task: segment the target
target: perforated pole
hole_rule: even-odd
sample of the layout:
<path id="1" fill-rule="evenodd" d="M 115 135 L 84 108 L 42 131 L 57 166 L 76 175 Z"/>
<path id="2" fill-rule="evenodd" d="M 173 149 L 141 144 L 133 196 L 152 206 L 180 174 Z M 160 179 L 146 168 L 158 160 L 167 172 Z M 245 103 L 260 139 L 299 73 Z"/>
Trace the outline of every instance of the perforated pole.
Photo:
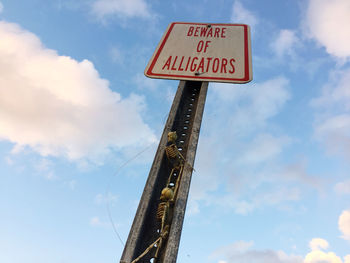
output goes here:
<path id="1" fill-rule="evenodd" d="M 193 167 L 194 163 L 205 102 L 208 86 L 208 82 L 185 81 L 180 81 L 168 118 L 144 189 L 122 256 L 120 262 L 123 263 L 129 263 L 143 253 L 147 247 L 160 237 L 157 231 L 156 211 L 161 191 L 166 185 L 169 174 L 171 170 L 168 164 L 165 154 L 165 148 L 167 141 L 167 134 L 171 131 L 176 131 L 178 135 L 176 144 L 189 165 Z M 192 174 L 192 169 L 184 169 L 179 187 L 179 191 L 174 205 L 173 216 L 168 237 L 163 243 L 158 262 L 171 263 L 175 263 L 176 261 L 183 223 Z M 152 250 L 143 257 L 137 262 L 150 262 L 155 253 Z"/>

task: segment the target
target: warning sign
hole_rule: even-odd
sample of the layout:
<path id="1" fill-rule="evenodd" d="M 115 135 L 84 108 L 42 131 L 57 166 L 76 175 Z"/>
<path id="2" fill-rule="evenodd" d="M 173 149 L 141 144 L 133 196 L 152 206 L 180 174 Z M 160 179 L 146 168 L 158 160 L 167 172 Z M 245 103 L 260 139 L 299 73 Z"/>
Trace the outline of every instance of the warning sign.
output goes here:
<path id="1" fill-rule="evenodd" d="M 174 22 L 169 25 L 145 70 L 145 76 L 153 78 L 204 81 L 226 82 L 233 83 L 245 83 L 252 80 L 251 50 L 250 35 L 250 29 L 248 25 L 240 24 L 215 24 L 193 23 Z"/>

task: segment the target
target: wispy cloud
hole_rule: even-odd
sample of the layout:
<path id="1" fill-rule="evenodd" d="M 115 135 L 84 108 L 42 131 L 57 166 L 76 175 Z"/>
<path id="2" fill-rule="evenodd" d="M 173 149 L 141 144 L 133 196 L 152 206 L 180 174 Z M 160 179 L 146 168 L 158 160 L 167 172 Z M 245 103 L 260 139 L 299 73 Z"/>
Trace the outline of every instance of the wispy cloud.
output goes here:
<path id="1" fill-rule="evenodd" d="M 70 57 L 58 55 L 54 50 L 45 48 L 36 36 L 14 24 L 1 21 L 0 26 L 0 36 L 2 40 L 0 44 L 0 120 L 2 124 L 0 128 L 0 138 L 15 143 L 15 149 L 20 150 L 24 147 L 29 147 L 43 156 L 53 156 L 64 157 L 70 160 L 78 160 L 84 158 L 95 161 L 109 152 L 111 148 L 120 148 L 125 146 L 148 143 L 156 139 L 149 127 L 143 122 L 140 112 L 146 108 L 142 97 L 134 95 L 124 99 L 117 93 L 110 90 L 108 81 L 101 78 L 91 62 L 87 60 L 79 62 Z"/>
<path id="2" fill-rule="evenodd" d="M 307 168 L 308 164 L 307 164 L 306 160 L 298 160 L 300 161 L 293 162 L 283 167 L 282 168 L 281 170 L 277 172 L 276 176 L 277 178 L 278 174 L 282 174 L 285 180 L 288 181 L 292 181 L 311 186 L 312 187 L 320 191 L 322 190 L 324 182 L 318 176 L 310 174 L 307 172 Z"/>
<path id="3" fill-rule="evenodd" d="M 112 204 L 116 203 L 118 199 L 118 196 L 113 194 L 109 192 L 110 193 L 104 194 L 98 194 L 95 196 L 94 203 L 98 205 L 109 203 Z"/>
<path id="4" fill-rule="evenodd" d="M 119 48 L 115 46 L 111 48 L 109 53 L 110 53 L 111 58 L 114 63 L 123 64 L 125 58 L 124 57 L 123 53 L 120 48 Z"/>
<path id="5" fill-rule="evenodd" d="M 238 85 L 222 84 L 213 84 L 216 98 L 221 100 L 216 109 L 217 114 L 221 114 L 217 111 L 226 111 L 227 116 L 230 116 L 228 120 L 224 121 L 219 119 L 228 125 L 233 125 L 231 127 L 230 133 L 234 132 L 236 134 L 244 135 L 253 131 L 258 127 L 264 127 L 268 119 L 276 115 L 285 103 L 290 99 L 291 95 L 288 90 L 289 80 L 284 77 L 277 77 L 260 83 L 256 83 L 243 87 Z"/>
<path id="6" fill-rule="evenodd" d="M 289 83 L 287 79 L 280 77 L 265 82 L 252 84 L 248 87 L 236 86 L 225 84 L 214 84 L 212 93 L 208 99 L 208 105 L 213 117 L 207 116 L 202 123 L 211 123 L 205 128 L 206 134 L 201 134 L 201 142 L 198 147 L 198 156 L 195 167 L 200 176 L 193 175 L 193 183 L 191 189 L 191 202 L 203 202 L 208 205 L 225 206 L 233 210 L 237 213 L 244 214 L 248 213 L 260 206 L 269 205 L 277 205 L 284 202 L 299 200 L 300 196 L 300 190 L 293 187 L 287 188 L 279 185 L 280 181 L 275 182 L 270 178 L 279 178 L 283 176 L 275 176 L 277 173 L 275 164 L 284 150 L 293 140 L 286 135 L 279 135 L 268 132 L 266 128 L 269 120 L 279 112 L 290 97 L 288 90 Z M 224 190 L 218 197 L 216 192 L 220 185 L 225 185 Z M 263 182 L 268 183 L 269 187 L 265 186 L 264 190 L 260 187 Z M 192 204 L 198 213 L 198 204 Z M 262 133 L 255 133 L 258 128 Z M 280 167 L 278 171 L 284 171 Z M 250 181 L 247 184 L 244 180 Z M 220 136 L 217 135 L 220 130 Z"/>
<path id="7" fill-rule="evenodd" d="M 241 23 L 250 25 L 252 28 L 253 30 L 259 21 L 257 16 L 252 12 L 244 7 L 241 2 L 242 1 L 235 0 L 232 7 L 232 12 L 230 21 L 233 23 Z"/>
<path id="8" fill-rule="evenodd" d="M 289 90 L 289 81 L 283 77 L 278 77 L 261 83 L 250 84 L 246 87 L 223 84 L 214 84 L 208 98 L 207 108 L 211 115 L 204 116 L 203 125 L 209 123 L 205 130 L 206 134 L 201 134 L 201 140 L 198 149 L 198 156 L 195 166 L 197 172 L 200 176 L 193 175 L 193 183 L 191 189 L 191 204 L 194 214 L 199 212 L 202 205 L 211 205 L 215 207 L 224 207 L 240 214 L 248 214 L 258 208 L 270 206 L 278 209 L 293 208 L 303 197 L 305 188 L 322 191 L 323 183 L 321 179 L 309 173 L 307 160 L 283 160 L 284 152 L 298 141 L 286 134 L 277 133 L 275 129 L 270 130 L 271 125 L 276 128 L 273 117 L 277 116 L 291 97 Z"/>
<path id="9" fill-rule="evenodd" d="M 75 180 L 69 180 L 71 181 L 67 181 L 63 183 L 71 189 L 71 190 L 75 190 L 77 183 L 77 181 Z"/>
<path id="10" fill-rule="evenodd" d="M 53 163 L 51 160 L 45 158 L 41 158 L 34 166 L 35 169 L 37 173 L 38 173 L 42 176 L 48 180 L 53 180 L 57 179 L 57 177 L 54 172 Z"/>
<path id="11" fill-rule="evenodd" d="M 350 157 L 350 139 L 349 135 L 350 127 L 350 114 L 341 114 L 337 115 L 331 116 L 322 121 L 317 123 L 315 127 L 316 137 L 320 140 L 325 141 L 328 150 L 330 154 L 339 154 L 349 159 Z"/>
<path id="12" fill-rule="evenodd" d="M 342 182 L 337 183 L 334 188 L 335 192 L 338 194 L 350 194 L 350 179 L 349 179 L 347 180 L 346 180 Z"/>
<path id="13" fill-rule="evenodd" d="M 151 9 L 148 3 L 144 0 L 98 0 L 92 3 L 92 13 L 99 19 L 103 19 L 107 17 L 114 16 L 121 18 L 133 18 L 137 17 L 147 19 L 151 18 L 152 14 Z"/>
<path id="14" fill-rule="evenodd" d="M 329 77 L 329 81 L 322 88 L 322 95 L 316 98 L 311 101 L 311 105 L 315 107 L 328 109 L 331 108 L 344 111 L 346 110 L 350 110 L 350 91 L 349 87 L 350 79 L 350 67 L 342 70 L 339 69 L 331 71 Z"/>
<path id="15" fill-rule="evenodd" d="M 259 189 L 254 191 L 250 190 L 251 193 L 248 197 L 245 192 L 238 196 L 233 193 L 229 193 L 220 197 L 211 196 L 206 200 L 207 204 L 213 205 L 216 207 L 222 207 L 228 209 L 232 209 L 236 214 L 246 215 L 258 208 L 269 206 L 274 206 L 282 204 L 287 202 L 300 200 L 300 191 L 298 188 L 276 187 L 272 187 L 270 186 L 268 190 L 262 191 Z"/>
<path id="16" fill-rule="evenodd" d="M 253 164 L 258 164 L 270 160 L 275 157 L 281 153 L 284 147 L 291 143 L 291 139 L 287 136 L 278 137 L 267 134 L 258 134 L 251 142 L 247 144 L 245 148 L 237 159 L 236 161 L 237 163 L 248 164 L 252 165 Z"/>
<path id="17" fill-rule="evenodd" d="M 102 222 L 100 218 L 97 216 L 93 217 L 89 220 L 91 221 L 89 222 L 91 226 L 98 227 L 105 227 L 110 225 L 106 222 Z"/>
<path id="18" fill-rule="evenodd" d="M 289 255 L 282 251 L 276 251 L 268 249 L 263 250 L 253 249 L 253 242 L 238 241 L 230 245 L 220 248 L 213 252 L 210 258 L 220 260 L 217 262 L 224 262 L 228 263 L 239 262 L 269 263 L 303 263 L 303 260 L 301 256 L 293 255 Z"/>
<path id="19" fill-rule="evenodd" d="M 295 49 L 299 44 L 300 46 L 300 41 L 296 34 L 296 32 L 291 30 L 285 29 L 281 30 L 280 31 L 275 39 L 271 43 L 271 47 L 277 56 L 277 57 L 282 58 L 287 55 L 290 56 L 295 56 L 296 52 L 295 53 Z"/>
<path id="20" fill-rule="evenodd" d="M 342 156 L 347 160 L 350 160 L 350 115 L 350 90 L 348 84 L 350 80 L 350 69 L 344 70 L 335 70 L 331 73 L 329 82 L 323 87 L 321 96 L 318 97 L 311 100 L 311 104 L 316 110 L 316 116 L 314 126 L 315 134 L 315 138 L 326 145 L 327 153 L 334 154 L 338 154 Z"/>

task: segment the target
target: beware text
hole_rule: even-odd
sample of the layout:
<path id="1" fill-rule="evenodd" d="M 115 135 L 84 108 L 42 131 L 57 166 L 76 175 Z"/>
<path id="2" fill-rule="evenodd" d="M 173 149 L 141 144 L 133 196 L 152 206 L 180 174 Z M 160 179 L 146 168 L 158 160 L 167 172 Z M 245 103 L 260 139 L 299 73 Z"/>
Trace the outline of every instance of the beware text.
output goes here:
<path id="1" fill-rule="evenodd" d="M 227 58 L 223 57 L 216 57 L 208 56 L 207 52 L 211 49 L 212 44 L 212 40 L 217 39 L 225 39 L 227 35 L 227 27 L 220 27 L 208 26 L 204 25 L 202 26 L 190 26 L 187 31 L 184 37 L 189 38 L 198 38 L 196 49 L 197 55 L 193 56 L 184 56 L 170 55 L 167 59 L 162 66 L 162 70 L 179 71 L 177 72 L 187 71 L 194 72 L 200 74 L 208 72 L 215 73 L 227 74 L 231 74 L 235 73 L 235 64 L 236 60 L 232 57 Z"/>

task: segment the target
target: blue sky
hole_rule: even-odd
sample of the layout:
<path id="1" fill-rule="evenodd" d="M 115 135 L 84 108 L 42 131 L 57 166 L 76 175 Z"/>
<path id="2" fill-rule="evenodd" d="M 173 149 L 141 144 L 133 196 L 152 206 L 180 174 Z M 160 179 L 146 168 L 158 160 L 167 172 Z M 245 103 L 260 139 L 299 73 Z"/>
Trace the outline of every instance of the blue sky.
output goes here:
<path id="1" fill-rule="evenodd" d="M 109 206 L 113 224 L 124 243 L 127 237 L 178 82 L 174 80 L 157 80 L 145 78 L 143 71 L 168 24 L 175 21 L 219 23 L 245 23 L 252 27 L 253 82 L 242 85 L 210 83 L 180 248 L 177 262 L 240 263 L 350 263 L 350 26 L 350 2 L 346 0 L 184 1 L 108 0 L 34 0 L 30 1 L 0 0 L 0 263 L 30 262 L 37 263 L 117 262 L 124 248 L 114 230 L 108 214 Z"/>

